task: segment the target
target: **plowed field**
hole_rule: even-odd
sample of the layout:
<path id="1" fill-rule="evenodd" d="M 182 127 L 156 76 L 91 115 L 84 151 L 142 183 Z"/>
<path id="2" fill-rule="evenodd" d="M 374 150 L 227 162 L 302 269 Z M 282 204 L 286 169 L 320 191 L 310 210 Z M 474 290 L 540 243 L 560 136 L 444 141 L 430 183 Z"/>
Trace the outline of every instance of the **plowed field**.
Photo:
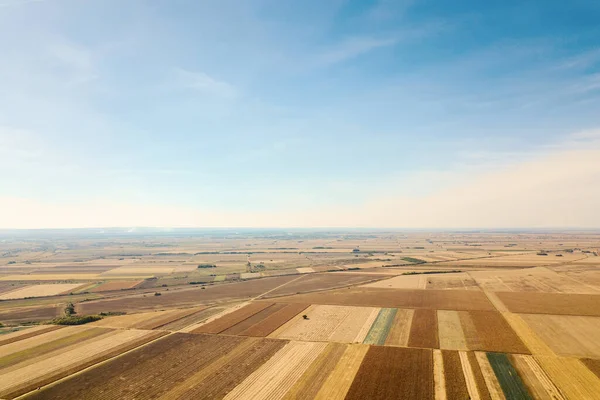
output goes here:
<path id="1" fill-rule="evenodd" d="M 190 333 L 214 333 L 212 334 L 220 333 L 241 322 L 249 318 L 255 314 L 272 306 L 274 303 L 258 302 L 251 303 L 240 309 L 199 327 Z"/>
<path id="2" fill-rule="evenodd" d="M 294 294 L 325 290 L 354 285 L 371 281 L 377 279 L 381 279 L 380 275 L 359 275 L 347 274 L 325 273 L 308 274 L 280 288 L 268 293 L 264 298 L 269 298 Z"/>
<path id="3" fill-rule="evenodd" d="M 424 349 L 414 349 L 391 347 L 382 347 L 374 346 L 369 349 L 353 382 L 345 399 L 349 400 L 378 399 L 434 399 L 433 364 L 432 351 Z"/>
<path id="4" fill-rule="evenodd" d="M 469 350 L 481 350 L 508 353 L 519 353 L 530 354 L 530 352 L 503 317 L 500 313 L 492 311 L 473 311 L 460 314 L 462 326 Z"/>
<path id="5" fill-rule="evenodd" d="M 435 348 L 439 348 L 437 328 L 437 316 L 435 310 L 417 309 L 414 313 L 408 344 L 409 347 Z"/>

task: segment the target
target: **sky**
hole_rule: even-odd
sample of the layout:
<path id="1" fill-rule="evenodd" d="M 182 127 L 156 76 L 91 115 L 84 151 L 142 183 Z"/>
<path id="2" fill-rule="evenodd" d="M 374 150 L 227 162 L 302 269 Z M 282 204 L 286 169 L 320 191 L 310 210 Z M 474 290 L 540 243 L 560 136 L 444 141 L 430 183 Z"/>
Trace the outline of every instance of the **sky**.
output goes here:
<path id="1" fill-rule="evenodd" d="M 600 2 L 593 0 L 554 1 L 404 0 L 0 0 L 0 228 L 62 228 L 124 226 L 205 227 L 546 228 L 556 227 L 600 228 Z"/>

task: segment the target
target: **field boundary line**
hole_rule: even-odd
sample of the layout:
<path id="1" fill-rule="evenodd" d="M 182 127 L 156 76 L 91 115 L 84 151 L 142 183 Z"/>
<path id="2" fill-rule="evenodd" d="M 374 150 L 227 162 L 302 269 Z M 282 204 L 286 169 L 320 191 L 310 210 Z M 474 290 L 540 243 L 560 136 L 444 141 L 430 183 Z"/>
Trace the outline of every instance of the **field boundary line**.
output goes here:
<path id="1" fill-rule="evenodd" d="M 263 296 L 264 296 L 273 291 L 280 288 L 285 286 L 290 283 L 294 282 L 306 276 L 311 274 L 300 274 L 298 277 L 282 284 L 283 285 L 278 286 L 263 293 L 249 300 L 252 301 L 258 299 Z"/>

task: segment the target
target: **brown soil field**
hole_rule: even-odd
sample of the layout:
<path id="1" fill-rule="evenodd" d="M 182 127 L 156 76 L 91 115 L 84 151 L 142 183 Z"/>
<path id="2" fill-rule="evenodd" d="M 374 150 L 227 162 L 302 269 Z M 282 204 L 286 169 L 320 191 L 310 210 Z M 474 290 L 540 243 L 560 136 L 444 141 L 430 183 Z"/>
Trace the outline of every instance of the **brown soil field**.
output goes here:
<path id="1" fill-rule="evenodd" d="M 268 315 L 263 319 L 240 333 L 241 335 L 250 336 L 266 337 L 300 313 L 301 313 L 310 305 L 306 304 L 285 304 L 283 307 Z"/>
<path id="2" fill-rule="evenodd" d="M 178 384 L 160 398 L 164 400 L 187 399 L 221 399 L 242 382 L 259 367 L 265 363 L 283 347 L 288 342 L 276 340 L 249 338 L 236 346 L 233 350 Z"/>
<path id="3" fill-rule="evenodd" d="M 469 395 L 461 361 L 458 351 L 442 350 L 443 365 L 445 380 L 444 378 L 447 399 L 468 399 Z"/>
<path id="4" fill-rule="evenodd" d="M 277 298 L 278 302 L 321 304 L 335 305 L 362 306 L 389 308 L 418 308 L 452 310 L 491 310 L 495 309 L 483 292 L 477 291 L 441 290 L 381 289 L 357 287 L 314 293 L 302 294 Z"/>
<path id="5" fill-rule="evenodd" d="M 40 326 L 35 326 L 15 332 L 7 334 L 0 336 L 0 346 L 23 340 L 28 338 L 49 332 L 63 328 L 62 326 L 52 325 L 38 325 Z"/>
<path id="6" fill-rule="evenodd" d="M 588 369 L 594 373 L 600 378 L 600 360 L 596 359 L 581 359 L 581 363 L 582 362 L 586 365 Z"/>
<path id="7" fill-rule="evenodd" d="M 580 294 L 546 293 L 512 292 L 500 292 L 495 293 L 511 312 L 523 314 L 544 314 L 567 315 L 600 316 L 600 295 Z"/>
<path id="8" fill-rule="evenodd" d="M 424 349 L 413 349 L 394 347 L 386 347 L 372 346 L 367 353 L 345 399 L 349 400 L 358 399 L 434 399 L 433 364 L 432 351 Z"/>
<path id="9" fill-rule="evenodd" d="M 518 372 L 519 375 L 534 398 L 538 399 L 551 400 L 555 399 L 560 400 L 564 398 L 560 392 L 545 373 L 532 356 L 522 355 L 510 355 L 511 362 Z"/>
<path id="10" fill-rule="evenodd" d="M 239 399 L 271 399 L 282 398 L 286 393 L 304 373 L 317 358 L 328 344 L 322 343 L 296 342 L 290 342 L 259 368 L 249 376 L 239 385 L 226 395 L 224 399 L 230 400 Z"/>
<path id="11" fill-rule="evenodd" d="M 341 358 L 333 370 L 329 375 L 314 398 L 317 400 L 341 400 L 345 399 L 348 392 L 362 363 L 365 356 L 369 350 L 370 346 L 361 344 L 353 344 L 347 346 Z"/>
<path id="12" fill-rule="evenodd" d="M 486 382 L 477 360 L 476 356 L 474 352 L 467 352 L 468 361 L 470 365 L 471 369 L 477 388 L 480 400 L 491 400 L 492 398 L 488 389 L 486 385 Z"/>
<path id="13" fill-rule="evenodd" d="M 262 311 L 273 306 L 273 303 L 259 302 L 253 302 L 242 308 L 201 326 L 190 332 L 191 333 L 214 333 L 212 334 L 220 333 Z"/>
<path id="14" fill-rule="evenodd" d="M 263 309 L 243 320 L 231 326 L 222 332 L 223 334 L 236 335 L 240 335 L 244 331 L 252 327 L 257 324 L 260 324 L 264 319 L 277 312 L 284 308 L 288 304 L 282 303 L 275 303 Z"/>
<path id="15" fill-rule="evenodd" d="M 407 347 L 410 334 L 412 321 L 414 317 L 414 310 L 408 309 L 398 309 L 391 328 L 386 339 L 385 345 L 390 346 L 394 346 Z"/>
<path id="16" fill-rule="evenodd" d="M 296 278 L 296 276 L 279 276 L 281 277 L 266 278 L 234 283 L 228 283 L 205 286 L 205 289 L 197 288 L 167 291 L 161 291 L 161 296 L 148 295 L 145 297 L 140 295 L 123 297 L 112 299 L 85 302 L 76 304 L 77 311 L 81 314 L 94 314 L 102 312 L 117 311 L 135 312 L 140 310 L 161 309 L 172 307 L 209 304 L 231 300 L 253 298 Z"/>
<path id="17" fill-rule="evenodd" d="M 101 340 L 93 340 L 88 343 L 81 344 L 72 349 L 50 357 L 40 357 L 38 362 L 19 368 L 19 364 L 13 366 L 9 372 L 3 374 L 0 383 L 0 397 L 11 399 L 39 387 L 50 383 L 114 356 L 163 335 L 163 332 L 147 331 L 122 330 Z"/>
<path id="18" fill-rule="evenodd" d="M 178 383 L 188 378 L 232 350 L 245 339 L 236 337 L 207 335 L 194 335 L 175 333 L 99 366 L 46 389 L 35 393 L 32 398 L 56 399 L 63 398 L 106 399 L 139 398 L 156 398 L 166 393 Z"/>
<path id="19" fill-rule="evenodd" d="M 434 348 L 439 348 L 437 325 L 437 316 L 435 310 L 417 309 L 414 312 L 408 344 L 409 347 Z"/>
<path id="20" fill-rule="evenodd" d="M 325 349 L 285 395 L 284 400 L 312 400 L 317 394 L 325 381 L 340 360 L 346 349 L 346 345 L 338 343 L 329 343 Z"/>
<path id="21" fill-rule="evenodd" d="M 598 338 L 600 335 L 600 318 L 596 317 L 570 316 L 549 315 L 535 314 L 525 314 L 521 316 L 533 330 L 557 355 L 579 357 L 600 358 L 600 342 Z"/>
<path id="22" fill-rule="evenodd" d="M 135 281 L 116 281 L 106 282 L 99 285 L 89 290 L 89 292 L 101 292 L 119 290 L 130 289 L 134 288 L 141 283 L 145 281 L 141 280 L 137 280 Z"/>
<path id="23" fill-rule="evenodd" d="M 460 313 L 461 322 L 469 350 L 481 350 L 494 352 L 530 354 L 529 350 L 513 330 L 507 321 L 503 318 L 502 314 L 494 311 L 472 311 Z"/>
<path id="24" fill-rule="evenodd" d="M 461 323 L 459 312 L 455 311 L 440 310 L 437 312 L 438 324 L 438 331 L 440 347 L 441 349 L 450 350 L 468 350 L 467 344 Z"/>
<path id="25" fill-rule="evenodd" d="M 382 278 L 378 275 L 359 275 L 328 273 L 318 273 L 316 274 L 308 274 L 293 282 L 267 294 L 264 298 L 270 298 L 280 296 L 317 291 L 333 289 L 362 283 Z"/>
<path id="26" fill-rule="evenodd" d="M 50 305 L 49 306 L 33 307 L 27 307 L 2 311 L 0 311 L 0 322 L 5 323 L 18 323 L 34 321 L 35 322 L 49 320 L 59 316 L 62 314 L 62 308 L 58 306 Z"/>

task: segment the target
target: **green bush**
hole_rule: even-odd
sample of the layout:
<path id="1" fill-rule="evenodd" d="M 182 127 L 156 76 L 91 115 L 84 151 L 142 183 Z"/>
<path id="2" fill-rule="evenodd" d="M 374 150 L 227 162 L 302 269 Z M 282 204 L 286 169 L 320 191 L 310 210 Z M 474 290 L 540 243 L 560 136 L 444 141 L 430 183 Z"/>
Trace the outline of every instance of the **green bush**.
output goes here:
<path id="1" fill-rule="evenodd" d="M 96 321 L 102 319 L 103 317 L 99 315 L 87 315 L 85 316 L 69 316 L 56 318 L 50 321 L 51 324 L 60 325 L 80 325 Z"/>

